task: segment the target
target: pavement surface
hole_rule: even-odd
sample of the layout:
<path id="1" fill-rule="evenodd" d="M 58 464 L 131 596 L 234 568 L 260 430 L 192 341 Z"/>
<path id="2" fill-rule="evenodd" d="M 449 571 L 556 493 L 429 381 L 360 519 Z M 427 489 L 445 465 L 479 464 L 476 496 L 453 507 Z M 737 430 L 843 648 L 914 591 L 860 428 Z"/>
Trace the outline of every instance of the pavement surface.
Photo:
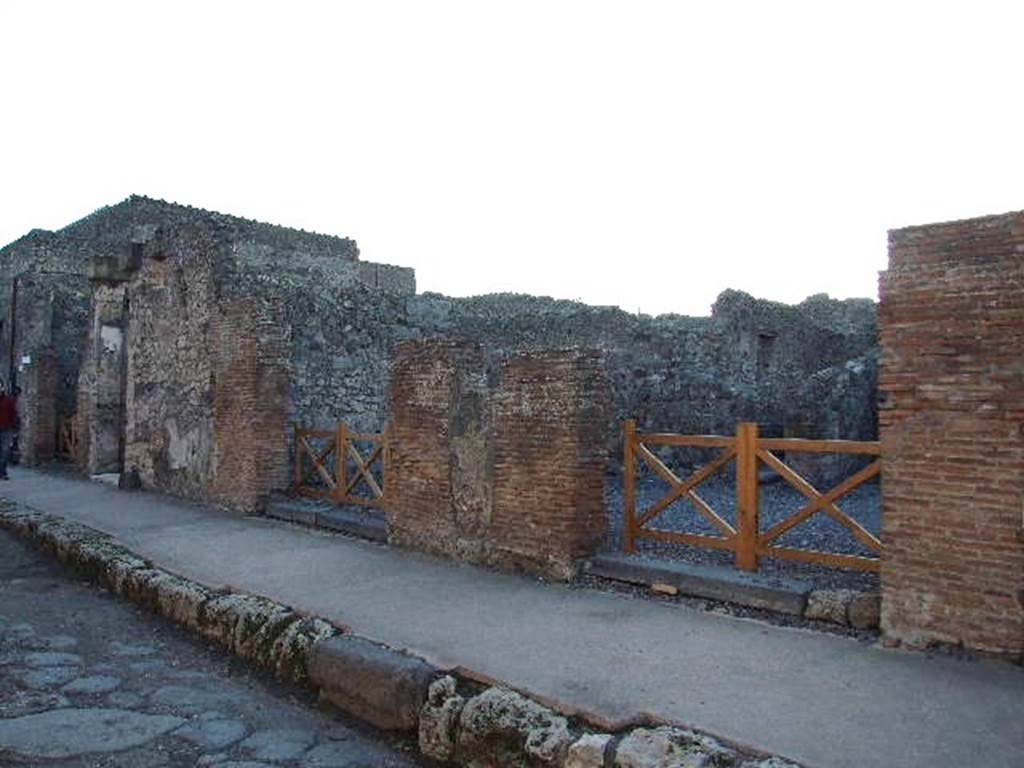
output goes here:
<path id="1" fill-rule="evenodd" d="M 309 691 L 280 683 L 185 633 L 176 626 L 73 577 L 53 559 L 38 552 L 6 531 L 0 531 L 0 766 L 148 768 L 293 766 L 297 768 L 377 766 L 412 768 L 420 763 L 407 754 L 415 745 L 392 741 L 350 720 L 318 711 Z"/>
<path id="2" fill-rule="evenodd" d="M 438 666 L 464 669 L 502 682 L 563 707 L 618 722 L 645 713 L 701 729 L 734 742 L 791 758 L 813 768 L 933 768 L 938 765 L 984 765 L 988 768 L 1019 768 L 1024 748 L 1021 706 L 1024 701 L 1024 669 L 1010 664 L 882 649 L 846 638 L 590 590 L 573 589 L 433 559 L 418 554 L 261 518 L 246 518 L 143 493 L 126 493 L 96 483 L 14 468 L 11 481 L 0 486 L 0 496 L 103 530 L 160 566 L 213 587 L 225 586 L 262 595 L 350 626 L 355 633 L 419 654 Z"/>

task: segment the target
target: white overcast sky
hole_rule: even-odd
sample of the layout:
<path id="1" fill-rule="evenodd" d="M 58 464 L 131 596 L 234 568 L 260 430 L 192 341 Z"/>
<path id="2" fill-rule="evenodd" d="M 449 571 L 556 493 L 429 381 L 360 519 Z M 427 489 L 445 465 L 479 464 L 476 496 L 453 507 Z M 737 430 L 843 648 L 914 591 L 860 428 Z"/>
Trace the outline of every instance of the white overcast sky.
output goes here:
<path id="1" fill-rule="evenodd" d="M 420 289 L 462 295 L 512 290 L 621 306 L 630 311 L 706 314 L 718 292 L 729 287 L 788 302 L 822 291 L 839 297 L 876 295 L 877 272 L 885 268 L 887 228 L 1024 209 L 1024 67 L 1020 44 L 1024 4 L 860 2 L 471 2 L 101 2 L 0 1 L 0 244 L 37 227 L 54 229 L 134 193 L 357 239 L 364 259 L 415 267 Z"/>

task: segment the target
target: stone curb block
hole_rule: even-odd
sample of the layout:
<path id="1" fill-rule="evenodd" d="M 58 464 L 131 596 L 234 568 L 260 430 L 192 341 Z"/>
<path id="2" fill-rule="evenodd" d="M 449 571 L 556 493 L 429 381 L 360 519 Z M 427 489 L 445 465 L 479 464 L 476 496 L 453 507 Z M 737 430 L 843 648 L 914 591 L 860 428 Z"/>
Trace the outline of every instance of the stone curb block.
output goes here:
<path id="1" fill-rule="evenodd" d="M 348 712 L 383 729 L 412 731 L 418 727 L 421 709 L 427 699 L 428 687 L 440 672 L 420 659 L 349 635 L 324 640 L 313 647 L 309 668 L 310 681 L 320 690 L 320 697 Z"/>
<path id="2" fill-rule="evenodd" d="M 635 728 L 618 739 L 611 734 L 587 732 L 564 716 L 512 690 L 493 686 L 480 691 L 478 684 L 444 675 L 421 659 L 348 634 L 322 619 L 304 616 L 270 599 L 246 594 L 220 593 L 158 568 L 118 544 L 110 536 L 74 522 L 0 501 L 0 525 L 32 540 L 67 565 L 129 599 L 143 605 L 285 679 L 319 688 L 322 698 L 383 729 L 418 731 L 419 751 L 432 759 L 468 768 L 488 768 L 497 765 L 526 768 L 687 768 L 702 766 L 721 768 L 799 768 L 796 764 L 776 757 L 752 759 L 723 745 L 711 737 L 676 727 Z M 473 689 L 460 693 L 460 684 Z"/>
<path id="3" fill-rule="evenodd" d="M 695 597 L 726 602 L 798 616 L 804 612 L 808 597 L 812 589 L 810 583 L 802 580 L 740 571 L 720 567 L 678 562 L 656 561 L 618 554 L 600 554 L 589 559 L 585 565 L 585 572 L 602 578 L 647 586 L 664 585 L 674 587 L 684 594 Z"/>
<path id="4" fill-rule="evenodd" d="M 280 678 L 302 683 L 307 681 L 309 659 L 315 643 L 341 634 L 341 630 L 320 619 L 303 617 L 289 608 L 266 598 L 241 594 L 218 594 L 201 585 L 158 568 L 118 544 L 109 536 L 82 525 L 55 516 L 5 505 L 0 508 L 0 525 L 31 539 L 81 574 L 95 580 L 116 593 L 144 606 L 222 646 L 239 656 L 272 671 Z"/>

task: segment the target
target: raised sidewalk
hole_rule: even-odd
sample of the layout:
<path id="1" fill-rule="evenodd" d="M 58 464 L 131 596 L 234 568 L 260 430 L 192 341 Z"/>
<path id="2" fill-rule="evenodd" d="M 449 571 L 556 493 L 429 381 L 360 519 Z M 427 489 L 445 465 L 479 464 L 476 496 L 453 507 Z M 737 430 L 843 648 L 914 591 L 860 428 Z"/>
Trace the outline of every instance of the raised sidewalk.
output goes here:
<path id="1" fill-rule="evenodd" d="M 145 493 L 126 493 L 103 485 L 15 468 L 10 482 L 0 485 L 0 496 L 103 530 L 157 565 L 207 585 L 260 594 L 351 627 L 357 633 L 412 652 L 443 668 L 458 668 L 505 683 L 569 711 L 583 712 L 615 724 L 644 714 L 696 727 L 740 744 L 789 757 L 811 767 L 927 767 L 950 765 L 1020 766 L 1024 748 L 1024 669 L 1003 662 L 958 660 L 867 646 L 844 638 L 597 592 L 544 584 L 260 518 L 246 518 Z"/>

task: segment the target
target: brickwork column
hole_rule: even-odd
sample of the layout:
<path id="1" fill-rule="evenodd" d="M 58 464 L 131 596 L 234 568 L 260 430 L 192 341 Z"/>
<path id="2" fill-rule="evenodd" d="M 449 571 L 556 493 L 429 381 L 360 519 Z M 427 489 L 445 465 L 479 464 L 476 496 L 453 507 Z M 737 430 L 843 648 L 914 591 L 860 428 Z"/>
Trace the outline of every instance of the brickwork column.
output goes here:
<path id="1" fill-rule="evenodd" d="M 494 518 L 491 533 L 497 553 L 508 564 L 569 579 L 577 559 L 593 553 L 599 545 L 607 527 L 604 505 L 604 475 L 608 458 L 609 396 L 600 358 L 596 353 L 574 350 L 548 350 L 513 357 L 502 364 L 494 397 Z"/>
<path id="2" fill-rule="evenodd" d="M 881 279 L 880 334 L 883 350 L 880 371 L 880 436 L 884 450 L 883 513 L 882 626 L 886 635 L 913 643 L 942 642 L 1019 657 L 1024 651 L 1024 322 L 1024 212 L 894 231 L 889 236 L 890 267 Z"/>
<path id="3" fill-rule="evenodd" d="M 271 491 L 285 488 L 289 480 L 287 421 L 290 387 L 287 330 L 281 319 L 281 309 L 277 301 L 246 297 L 224 302 L 214 312 L 211 330 L 213 383 L 214 466 L 210 494 L 213 499 L 232 508 L 247 511 L 257 510 Z"/>
<path id="4" fill-rule="evenodd" d="M 387 508 L 390 541 L 399 545 L 476 562 L 487 562 L 491 512 L 490 463 L 490 419 L 482 351 L 477 345 L 461 341 L 438 339 L 399 343 L 395 348 L 391 370 L 390 390 L 391 460 L 388 479 Z"/>
<path id="5" fill-rule="evenodd" d="M 432 340 L 397 344 L 391 370 L 390 397 L 392 447 L 387 499 L 390 542 L 463 560 L 564 578 L 569 578 L 578 559 L 594 551 L 604 534 L 603 480 L 607 457 L 608 393 L 599 357 L 579 350 L 536 351 L 501 363 L 496 387 L 489 386 L 483 354 L 477 345 L 451 340 Z"/>

